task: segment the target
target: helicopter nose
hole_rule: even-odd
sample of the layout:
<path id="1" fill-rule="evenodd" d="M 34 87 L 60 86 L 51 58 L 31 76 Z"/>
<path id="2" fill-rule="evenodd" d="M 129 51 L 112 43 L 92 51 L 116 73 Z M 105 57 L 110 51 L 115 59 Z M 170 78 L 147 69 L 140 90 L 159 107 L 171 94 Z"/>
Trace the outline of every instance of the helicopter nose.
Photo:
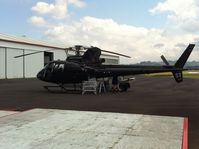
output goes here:
<path id="1" fill-rule="evenodd" d="M 44 70 L 42 70 L 37 74 L 37 78 L 40 80 L 44 80 L 43 79 Z"/>

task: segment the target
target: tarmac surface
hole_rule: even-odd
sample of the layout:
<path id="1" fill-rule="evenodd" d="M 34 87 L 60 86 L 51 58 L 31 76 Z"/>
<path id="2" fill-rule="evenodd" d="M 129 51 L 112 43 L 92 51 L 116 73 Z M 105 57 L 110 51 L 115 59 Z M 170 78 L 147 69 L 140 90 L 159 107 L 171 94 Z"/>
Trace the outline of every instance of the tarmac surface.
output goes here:
<path id="1" fill-rule="evenodd" d="M 34 109 L 9 115 L 0 118 L 0 145 L 2 149 L 78 149 L 182 149 L 182 143 L 184 123 L 184 118 L 177 117 L 157 116 L 134 114 L 130 114 L 106 112 L 77 111 L 69 110 L 44 109 Z"/>
<path id="2" fill-rule="evenodd" d="M 128 92 L 116 93 L 104 93 L 96 95 L 90 94 L 80 95 L 82 94 L 68 94 L 59 92 L 53 93 L 46 91 L 43 87 L 44 85 L 48 85 L 48 83 L 42 82 L 35 79 L 20 79 L 4 80 L 0 80 L 0 110 L 8 110 L 21 111 L 28 110 L 34 108 L 63 109 L 66 110 L 93 111 L 125 113 L 156 115 L 170 116 L 189 117 L 189 149 L 199 149 L 199 96 L 198 92 L 199 84 L 199 79 L 186 79 L 185 77 L 184 82 L 179 84 L 175 82 L 172 78 L 165 78 L 141 77 L 139 76 L 132 83 L 130 90 Z"/>

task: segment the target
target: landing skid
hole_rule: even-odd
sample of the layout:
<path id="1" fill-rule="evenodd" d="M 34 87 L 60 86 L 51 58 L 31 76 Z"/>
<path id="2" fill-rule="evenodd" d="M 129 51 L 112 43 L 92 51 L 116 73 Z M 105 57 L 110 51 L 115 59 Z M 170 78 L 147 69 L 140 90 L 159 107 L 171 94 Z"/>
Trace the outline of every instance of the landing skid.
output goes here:
<path id="1" fill-rule="evenodd" d="M 62 85 L 55 85 L 49 86 L 51 85 L 47 86 L 43 86 L 44 88 L 45 89 L 50 92 L 56 93 L 54 92 L 60 92 L 61 91 L 63 93 L 81 93 L 81 89 L 79 88 L 77 88 L 76 84 L 73 84 L 73 87 L 70 87 Z"/>

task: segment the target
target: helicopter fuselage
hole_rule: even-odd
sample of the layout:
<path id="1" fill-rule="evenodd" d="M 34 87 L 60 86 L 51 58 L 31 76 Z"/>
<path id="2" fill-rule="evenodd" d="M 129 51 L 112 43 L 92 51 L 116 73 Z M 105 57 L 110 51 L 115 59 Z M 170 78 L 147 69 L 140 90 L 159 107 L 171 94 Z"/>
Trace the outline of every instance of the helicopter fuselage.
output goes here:
<path id="1" fill-rule="evenodd" d="M 75 83 L 79 83 L 83 81 L 84 80 L 88 80 L 88 75 L 86 71 L 78 64 L 73 62 L 59 61 L 53 61 L 49 63 L 37 74 L 37 78 L 40 80 L 44 81 L 58 84 Z"/>
<path id="2" fill-rule="evenodd" d="M 131 75 L 142 74 L 152 73 L 165 72 L 175 71 L 178 69 L 171 66 L 148 66 L 128 65 L 84 65 L 73 62 L 63 61 L 53 61 L 48 64 L 37 74 L 37 78 L 40 80 L 53 83 L 60 84 L 78 83 L 82 83 L 82 81 L 86 81 L 90 78 L 97 78 L 114 77 Z"/>

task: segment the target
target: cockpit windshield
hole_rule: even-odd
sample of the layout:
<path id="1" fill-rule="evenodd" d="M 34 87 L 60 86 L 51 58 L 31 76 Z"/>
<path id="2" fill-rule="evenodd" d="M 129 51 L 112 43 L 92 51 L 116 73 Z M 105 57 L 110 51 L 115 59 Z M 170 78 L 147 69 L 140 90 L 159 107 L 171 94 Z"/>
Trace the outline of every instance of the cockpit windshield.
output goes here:
<path id="1" fill-rule="evenodd" d="M 47 69 L 52 72 L 55 71 L 62 71 L 63 72 L 64 71 L 64 67 L 65 63 L 57 63 L 53 62 L 51 63 L 50 63 L 47 65 L 46 66 Z"/>

